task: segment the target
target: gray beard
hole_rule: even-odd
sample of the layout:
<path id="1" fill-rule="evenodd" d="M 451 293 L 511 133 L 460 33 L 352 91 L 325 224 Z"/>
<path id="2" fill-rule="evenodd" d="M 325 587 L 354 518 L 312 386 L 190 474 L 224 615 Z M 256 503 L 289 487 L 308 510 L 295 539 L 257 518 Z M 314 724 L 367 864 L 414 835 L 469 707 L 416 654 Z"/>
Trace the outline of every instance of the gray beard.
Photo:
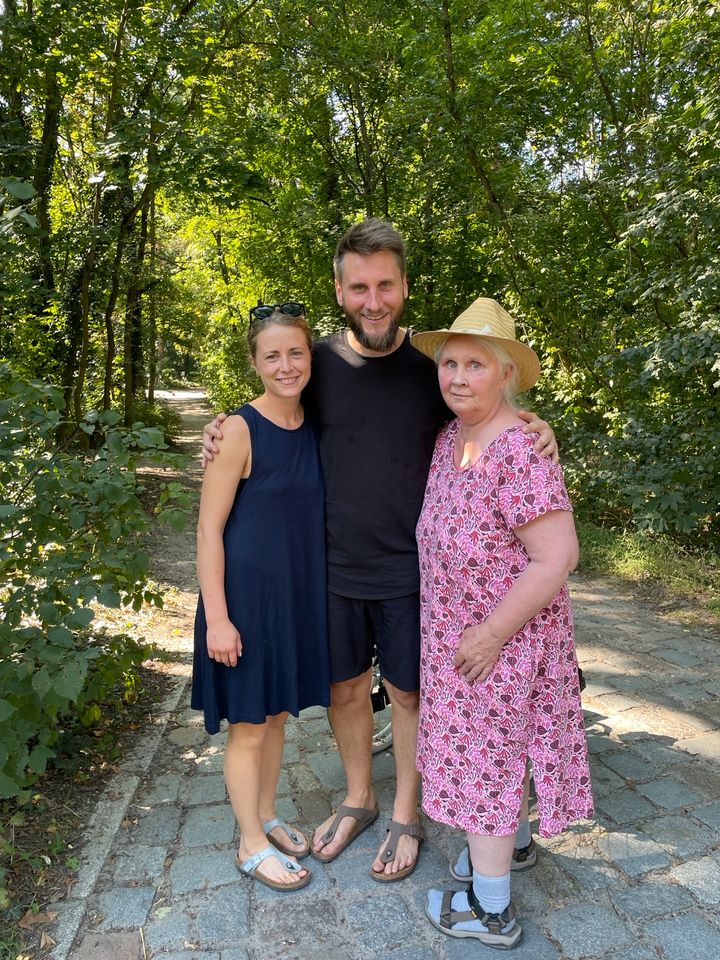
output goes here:
<path id="1" fill-rule="evenodd" d="M 363 348 L 377 352 L 387 352 L 394 346 L 397 333 L 400 326 L 401 316 L 397 316 L 394 321 L 383 334 L 374 336 L 365 331 L 362 325 L 346 314 L 346 320 L 349 328 L 358 342 Z"/>

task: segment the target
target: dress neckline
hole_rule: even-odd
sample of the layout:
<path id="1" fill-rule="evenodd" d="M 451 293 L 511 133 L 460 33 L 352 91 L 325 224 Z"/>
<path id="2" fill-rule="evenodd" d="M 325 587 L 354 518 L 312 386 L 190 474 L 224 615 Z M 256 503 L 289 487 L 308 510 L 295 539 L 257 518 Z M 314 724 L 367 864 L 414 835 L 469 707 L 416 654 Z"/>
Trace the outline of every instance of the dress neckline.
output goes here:
<path id="1" fill-rule="evenodd" d="M 246 406 L 250 407 L 260 418 L 277 429 L 287 433 L 294 433 L 302 429 L 305 424 L 305 418 L 304 413 L 302 422 L 296 427 L 292 428 L 284 427 L 276 423 L 256 408 L 252 403 L 248 402 Z"/>
<path id="2" fill-rule="evenodd" d="M 486 456 L 495 443 L 504 435 L 512 431 L 521 430 L 521 426 L 517 424 L 507 427 L 500 431 L 486 447 L 482 451 L 476 460 L 464 467 L 460 468 L 456 467 L 454 445 L 460 429 L 461 422 L 458 417 L 453 421 L 454 429 L 451 439 L 450 450 L 451 469 L 458 474 L 465 474 L 473 470 Z"/>

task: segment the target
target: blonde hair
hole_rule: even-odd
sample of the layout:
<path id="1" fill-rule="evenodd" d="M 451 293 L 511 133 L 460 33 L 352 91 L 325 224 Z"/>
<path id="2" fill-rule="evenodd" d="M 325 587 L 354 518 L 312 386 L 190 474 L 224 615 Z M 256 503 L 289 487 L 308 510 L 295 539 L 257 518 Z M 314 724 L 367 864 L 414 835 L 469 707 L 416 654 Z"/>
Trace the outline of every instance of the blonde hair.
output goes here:
<path id="1" fill-rule="evenodd" d="M 293 316 L 277 310 L 269 316 L 262 318 L 254 317 L 251 321 L 247 335 L 247 341 L 251 359 L 255 361 L 257 349 L 257 339 L 260 333 L 269 327 L 275 325 L 298 328 L 304 334 L 307 342 L 308 348 L 312 351 L 312 334 L 306 319 L 304 315 Z"/>

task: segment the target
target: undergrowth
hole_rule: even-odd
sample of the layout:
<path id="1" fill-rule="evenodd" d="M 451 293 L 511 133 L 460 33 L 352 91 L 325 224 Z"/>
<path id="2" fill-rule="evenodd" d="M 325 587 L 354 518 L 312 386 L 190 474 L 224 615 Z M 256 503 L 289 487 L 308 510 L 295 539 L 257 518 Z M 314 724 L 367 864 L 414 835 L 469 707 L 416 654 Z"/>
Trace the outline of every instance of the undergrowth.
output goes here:
<path id="1" fill-rule="evenodd" d="M 663 611 L 685 622 L 720 627 L 720 553 L 709 549 L 695 550 L 684 548 L 669 537 L 628 530 L 602 527 L 588 522 L 578 521 L 578 533 L 581 549 L 579 572 L 621 578 L 634 586 L 641 596 L 661 595 L 663 602 Z"/>

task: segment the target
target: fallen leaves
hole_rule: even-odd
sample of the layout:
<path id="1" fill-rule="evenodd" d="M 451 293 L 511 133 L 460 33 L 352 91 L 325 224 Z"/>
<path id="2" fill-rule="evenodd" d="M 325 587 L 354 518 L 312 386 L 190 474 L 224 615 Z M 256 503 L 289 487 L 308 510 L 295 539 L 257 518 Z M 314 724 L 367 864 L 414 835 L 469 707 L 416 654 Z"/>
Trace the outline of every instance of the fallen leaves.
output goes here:
<path id="1" fill-rule="evenodd" d="M 55 922 L 59 913 L 55 912 L 33 912 L 31 909 L 26 912 L 18 923 L 18 926 L 23 929 L 29 929 L 36 925 Z"/>

